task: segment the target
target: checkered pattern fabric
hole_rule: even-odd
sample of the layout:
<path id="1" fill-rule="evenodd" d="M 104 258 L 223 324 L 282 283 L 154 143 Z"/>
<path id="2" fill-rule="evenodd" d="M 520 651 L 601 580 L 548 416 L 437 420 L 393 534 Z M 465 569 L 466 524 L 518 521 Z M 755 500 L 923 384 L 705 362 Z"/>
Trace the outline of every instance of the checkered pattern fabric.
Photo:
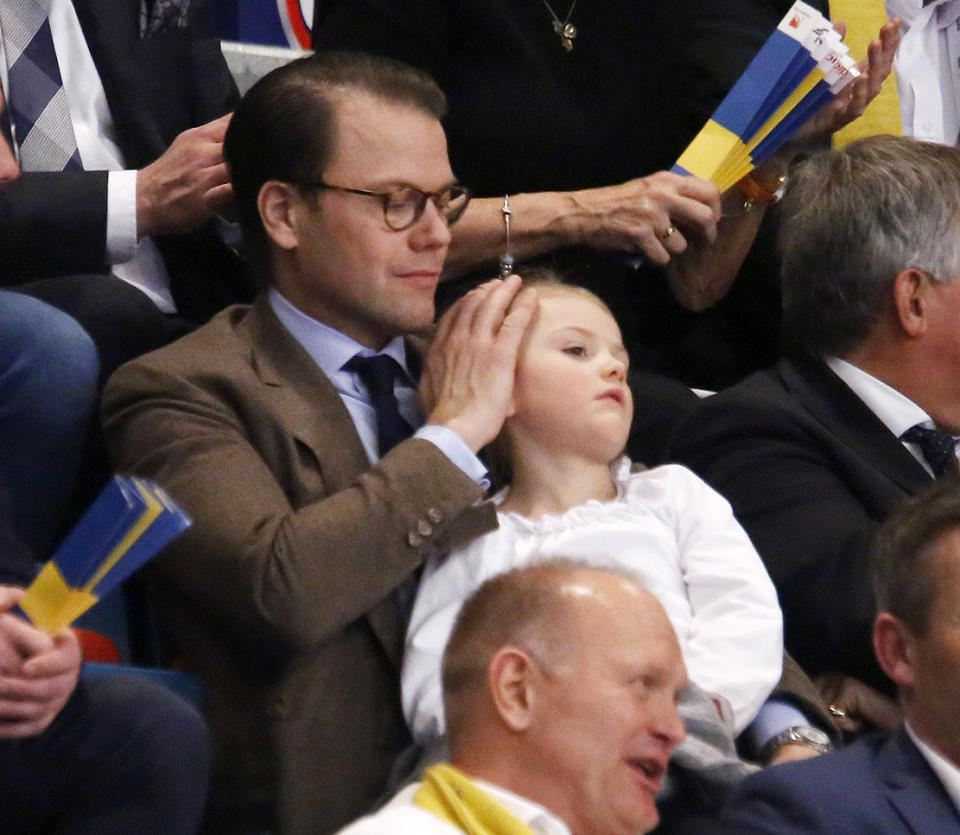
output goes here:
<path id="1" fill-rule="evenodd" d="M 13 137 L 18 149 L 21 168 L 26 171 L 78 170 L 82 168 L 49 26 L 46 7 L 37 0 L 0 0 L 0 23 L 9 74 L 7 109 L 13 129 Z"/>

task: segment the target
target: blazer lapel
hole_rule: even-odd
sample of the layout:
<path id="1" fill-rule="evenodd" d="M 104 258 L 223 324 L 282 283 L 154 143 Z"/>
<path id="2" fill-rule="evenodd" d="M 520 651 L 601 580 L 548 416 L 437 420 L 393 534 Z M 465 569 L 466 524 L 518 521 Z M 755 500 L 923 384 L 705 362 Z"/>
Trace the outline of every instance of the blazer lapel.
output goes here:
<path id="1" fill-rule="evenodd" d="M 261 295 L 253 305 L 248 316 L 254 368 L 265 386 L 276 390 L 284 423 L 292 435 L 308 447 L 322 464 L 324 481 L 331 493 L 343 489 L 369 467 L 369 462 L 349 413 L 336 389 L 307 353 L 277 319 L 265 294 Z"/>
<path id="2" fill-rule="evenodd" d="M 821 361 L 782 360 L 777 367 L 786 385 L 804 405 L 813 416 L 869 465 L 878 470 L 907 493 L 914 494 L 932 481 L 931 477 L 923 467 L 854 392 Z"/>
<path id="3" fill-rule="evenodd" d="M 960 816 L 956 807 L 937 777 L 904 730 L 894 733 L 877 755 L 876 766 L 879 779 L 888 798 L 911 832 L 918 834 L 936 832 L 955 832 L 960 830 Z"/>
<path id="4" fill-rule="evenodd" d="M 254 368 L 264 385 L 276 391 L 285 425 L 294 437 L 309 448 L 321 464 L 325 484 L 330 494 L 346 488 L 371 466 L 352 419 L 336 389 L 303 348 L 286 330 L 276 317 L 265 295 L 260 295 L 248 314 Z M 393 664 L 400 668 L 406 627 L 403 614 L 391 595 L 366 614 L 366 619 Z"/>

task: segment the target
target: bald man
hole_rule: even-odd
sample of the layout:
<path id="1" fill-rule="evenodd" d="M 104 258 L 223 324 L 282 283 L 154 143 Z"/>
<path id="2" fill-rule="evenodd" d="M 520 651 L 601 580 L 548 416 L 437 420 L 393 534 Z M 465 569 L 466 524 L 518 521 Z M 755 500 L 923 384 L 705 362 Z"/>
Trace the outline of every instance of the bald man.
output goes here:
<path id="1" fill-rule="evenodd" d="M 655 801 L 672 752 L 685 733 L 675 705 L 688 680 L 674 631 L 658 600 L 625 575 L 568 561 L 551 561 L 515 570 L 489 580 L 464 604 L 445 652 L 442 674 L 452 763 L 427 769 L 423 782 L 406 787 L 379 812 L 344 829 L 341 835 L 370 835 L 374 833 L 437 835 L 467 831 L 463 821 L 472 814 L 493 832 L 514 832 L 518 823 L 541 835 L 630 835 L 651 830 L 659 822 Z"/>

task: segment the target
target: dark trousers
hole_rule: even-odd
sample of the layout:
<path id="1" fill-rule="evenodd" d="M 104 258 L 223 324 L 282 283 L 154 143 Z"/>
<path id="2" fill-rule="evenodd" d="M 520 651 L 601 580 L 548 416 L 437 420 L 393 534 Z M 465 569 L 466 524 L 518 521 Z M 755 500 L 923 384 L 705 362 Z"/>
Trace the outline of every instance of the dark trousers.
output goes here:
<path id="1" fill-rule="evenodd" d="M 82 680 L 68 703 L 45 733 L 26 740 L 0 741 L 0 831 L 10 835 L 51 833 L 77 835 L 188 835 L 197 831 L 203 812 L 208 778 L 209 754 L 206 730 L 200 715 L 189 704 L 158 684 L 130 677 L 108 677 Z"/>
<path id="2" fill-rule="evenodd" d="M 84 328 L 93 340 L 99 356 L 101 386 L 117 367 L 127 361 L 163 346 L 193 329 L 197 325 L 178 316 L 166 315 L 140 290 L 119 279 L 106 275 L 77 275 L 37 280 L 18 286 L 16 290 L 40 299 L 68 314 Z"/>

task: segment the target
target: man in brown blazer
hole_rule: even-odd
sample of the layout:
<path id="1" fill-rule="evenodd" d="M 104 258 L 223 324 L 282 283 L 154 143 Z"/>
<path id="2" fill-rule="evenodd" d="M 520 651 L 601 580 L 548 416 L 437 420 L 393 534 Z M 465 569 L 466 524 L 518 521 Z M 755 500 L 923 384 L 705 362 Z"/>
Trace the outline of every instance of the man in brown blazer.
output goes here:
<path id="1" fill-rule="evenodd" d="M 400 708 L 398 675 L 412 578 L 426 559 L 494 526 L 494 513 L 481 504 L 486 473 L 474 453 L 497 434 L 508 409 L 517 349 L 537 302 L 514 278 L 484 284 L 444 316 L 424 362 L 405 336 L 432 325 L 433 295 L 450 239 L 449 228 L 469 199 L 452 176 L 442 127 L 443 95 L 426 75 L 383 59 L 330 53 L 293 62 L 260 80 L 237 109 L 224 144 L 242 220 L 266 290 L 252 306 L 231 307 L 185 339 L 120 368 L 104 393 L 104 423 L 116 468 L 157 478 L 192 516 L 194 528 L 156 563 L 157 591 L 166 623 L 186 657 L 205 676 L 215 759 L 210 831 L 332 832 L 367 810 L 386 787 L 390 766 L 409 739 Z M 375 355 L 388 370 L 385 391 L 355 360 Z"/>

